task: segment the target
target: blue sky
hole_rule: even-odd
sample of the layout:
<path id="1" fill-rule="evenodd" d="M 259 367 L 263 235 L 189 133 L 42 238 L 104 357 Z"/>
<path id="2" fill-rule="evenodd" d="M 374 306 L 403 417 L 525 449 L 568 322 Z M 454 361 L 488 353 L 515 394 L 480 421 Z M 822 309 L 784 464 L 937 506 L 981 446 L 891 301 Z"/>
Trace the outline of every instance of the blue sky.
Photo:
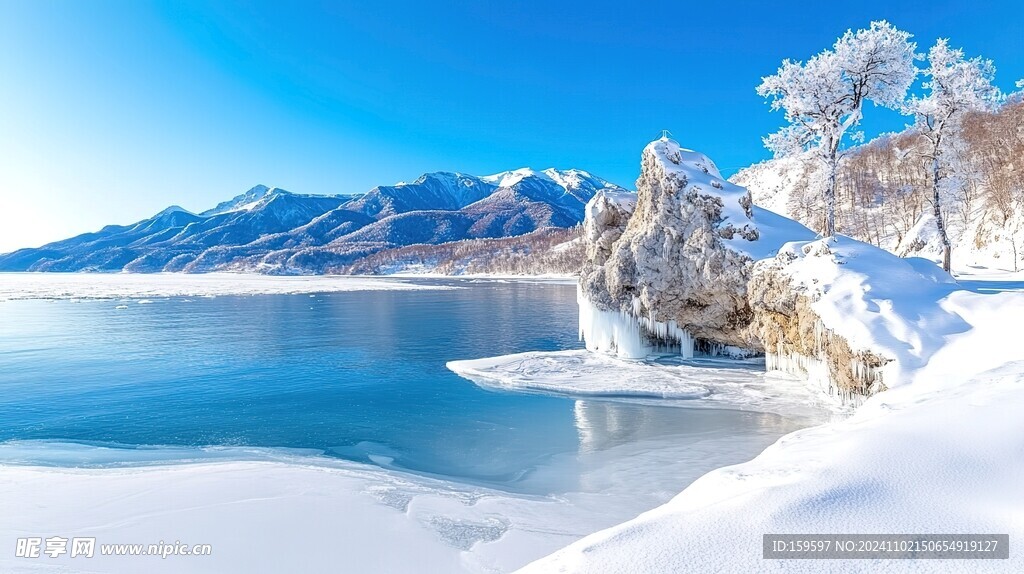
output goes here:
<path id="1" fill-rule="evenodd" d="M 803 59 L 830 45 L 844 30 L 884 18 L 913 33 L 923 49 L 943 35 L 970 54 L 994 58 L 1003 90 L 1024 76 L 1024 9 L 1015 2 L 836 2 L 826 9 L 821 2 L 445 2 L 189 2 L 0 0 L 0 252 L 146 217 L 173 203 L 198 211 L 260 183 L 305 193 L 353 193 L 439 169 L 482 174 L 520 167 L 578 167 L 631 187 L 643 145 L 668 128 L 682 144 L 708 153 L 726 173 L 769 156 L 759 139 L 782 122 L 753 91 L 761 76 L 773 73 L 783 58 Z M 899 128 L 907 121 L 892 113 L 868 109 L 868 135 Z"/>

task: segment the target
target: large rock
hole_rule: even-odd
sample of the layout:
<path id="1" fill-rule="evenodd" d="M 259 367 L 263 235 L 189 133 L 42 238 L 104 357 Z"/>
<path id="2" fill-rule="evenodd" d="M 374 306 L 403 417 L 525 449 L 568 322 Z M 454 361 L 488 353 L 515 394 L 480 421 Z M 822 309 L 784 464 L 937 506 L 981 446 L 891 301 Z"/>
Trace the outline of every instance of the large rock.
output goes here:
<path id="1" fill-rule="evenodd" d="M 599 195 L 588 206 L 584 231 L 589 260 L 580 278 L 580 305 L 594 307 L 581 310 L 581 329 L 591 349 L 617 352 L 621 356 L 636 358 L 658 345 L 682 344 L 684 355 L 696 344 L 727 346 L 756 352 L 762 350 L 759 341 L 750 334 L 751 312 L 746 292 L 751 265 L 764 246 L 755 246 L 761 239 L 748 191 L 723 179 L 712 161 L 701 153 L 681 148 L 675 141 L 663 138 L 648 145 L 643 151 L 641 175 L 637 182 L 636 206 L 631 215 L 620 206 L 625 203 Z"/>

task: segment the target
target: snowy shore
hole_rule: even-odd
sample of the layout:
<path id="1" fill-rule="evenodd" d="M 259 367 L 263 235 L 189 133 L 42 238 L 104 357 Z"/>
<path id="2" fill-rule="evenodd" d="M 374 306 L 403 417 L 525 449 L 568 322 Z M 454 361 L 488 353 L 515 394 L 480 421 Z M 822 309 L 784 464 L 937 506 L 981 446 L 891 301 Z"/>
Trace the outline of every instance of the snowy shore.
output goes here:
<path id="1" fill-rule="evenodd" d="M 574 412 L 580 436 L 579 451 L 565 453 L 530 471 L 513 491 L 426 476 L 323 456 L 317 451 L 222 447 L 203 448 L 171 447 L 124 448 L 45 441 L 19 441 L 0 444 L 0 506 L 9 520 L 0 521 L 0 538 L 11 543 L 10 552 L 0 552 L 1 572 L 337 572 L 509 572 L 599 529 L 609 527 L 670 499 L 678 490 L 708 470 L 748 459 L 781 435 L 799 426 L 784 417 L 732 412 L 729 424 L 708 423 L 723 413 L 696 410 L 692 416 L 635 416 L 636 407 L 609 402 L 577 401 Z M 17 537 L 96 537 L 97 553 L 93 558 L 17 558 L 13 550 Z M 159 542 L 212 545 L 210 556 L 99 556 L 99 544 L 155 544 Z"/>
<path id="2" fill-rule="evenodd" d="M 383 278 L 359 276 L 276 276 L 253 274 L 219 273 L 197 274 L 169 273 L 137 274 L 133 273 L 0 273 L 0 301 L 30 299 L 103 299 L 190 296 L 208 297 L 230 295 L 295 294 L 356 291 L 446 289 L 451 287 L 425 285 Z"/>
<path id="3" fill-rule="evenodd" d="M 607 496 L 567 492 L 556 496 L 523 495 L 428 478 L 361 464 L 300 458 L 176 454 L 121 468 L 45 467 L 26 459 L 18 465 L 0 465 L 0 506 L 18 521 L 0 522 L 0 537 L 95 536 L 98 544 L 174 542 L 212 544 L 212 556 L 67 558 L 26 560 L 0 553 L 1 571 L 204 572 L 305 570 L 396 571 L 504 572 L 551 551 L 555 553 L 523 568 L 529 572 L 822 571 L 821 561 L 768 561 L 761 559 L 761 534 L 792 532 L 952 532 L 1009 533 L 1012 547 L 1009 561 L 847 561 L 827 564 L 832 571 L 1013 572 L 1024 570 L 1024 560 L 1012 544 L 1024 537 L 1024 440 L 1019 415 L 1024 405 L 1024 357 L 1013 331 L 1024 319 L 1024 284 L 1005 276 L 990 282 L 979 274 L 932 302 L 965 327 L 935 335 L 916 369 L 900 384 L 867 400 L 852 417 L 831 417 L 834 406 L 800 380 L 761 373 L 756 363 L 683 361 L 637 362 L 581 352 L 531 353 L 450 363 L 449 367 L 477 383 L 495 389 L 587 397 L 611 405 L 631 401 L 773 412 L 832 421 L 789 434 L 748 463 L 723 460 L 720 443 L 684 448 L 664 440 L 637 443 L 635 452 L 615 467 L 596 470 L 584 479 L 609 486 Z M 687 484 L 702 473 L 687 477 L 683 456 L 702 457 L 706 468 L 722 467 L 703 476 L 666 504 L 619 525 L 613 523 L 658 505 L 672 484 Z M 580 400 L 581 449 L 588 413 Z M 645 492 L 625 492 L 626 485 L 645 484 Z M 924 350 L 909 345 L 905 357 Z M 343 556 L 334 549 L 345 539 Z"/>
<path id="4" fill-rule="evenodd" d="M 1024 426 L 1019 415 L 1024 405 L 1024 353 L 1014 332 L 1024 320 L 1024 283 L 975 279 L 928 303 L 942 309 L 951 319 L 944 324 L 925 314 L 890 314 L 883 328 L 891 332 L 894 326 L 916 325 L 916 330 L 899 331 L 904 370 L 891 388 L 868 399 L 850 418 L 788 434 L 750 462 L 716 470 L 699 479 L 669 503 L 618 526 L 590 536 L 525 568 L 523 572 L 588 572 L 743 571 L 820 572 L 824 566 L 838 572 L 1024 572 L 1024 556 L 1018 545 L 1024 534 Z M 1009 560 L 838 561 L 827 563 L 809 560 L 763 560 L 761 535 L 769 533 L 1008 533 L 1011 543 Z M 954 319 L 957 328 L 938 331 Z"/>

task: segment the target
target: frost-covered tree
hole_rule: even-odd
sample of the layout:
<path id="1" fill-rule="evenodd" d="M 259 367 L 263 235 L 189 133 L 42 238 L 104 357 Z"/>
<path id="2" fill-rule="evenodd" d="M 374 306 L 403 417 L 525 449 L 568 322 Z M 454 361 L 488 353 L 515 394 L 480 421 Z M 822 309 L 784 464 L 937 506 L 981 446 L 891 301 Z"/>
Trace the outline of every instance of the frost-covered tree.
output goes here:
<path id="1" fill-rule="evenodd" d="M 955 187 L 963 184 L 954 177 L 955 167 L 961 154 L 963 121 L 972 112 L 994 110 L 1001 99 L 1001 94 L 993 84 L 995 69 L 993 62 L 979 57 L 966 60 L 962 50 L 949 48 L 948 39 L 940 39 L 928 52 L 928 66 L 923 72 L 927 79 L 922 86 L 927 91 L 924 95 L 912 97 L 906 104 L 906 110 L 915 116 L 915 128 L 924 144 L 917 151 L 930 162 L 933 213 L 943 248 L 943 268 L 949 272 L 951 265 L 951 245 L 942 209 L 942 198 L 951 194 Z"/>
<path id="2" fill-rule="evenodd" d="M 867 29 L 846 32 L 832 47 L 803 62 L 784 60 L 776 74 L 764 78 L 756 93 L 771 100 L 771 110 L 784 110 L 788 125 L 764 139 L 765 145 L 778 156 L 786 156 L 810 150 L 824 163 L 827 176 L 823 192 L 825 207 L 824 236 L 835 237 L 836 176 L 842 152 L 844 137 L 861 121 L 863 106 L 868 101 L 888 108 L 897 108 L 902 105 L 907 92 L 918 72 L 914 65 L 916 44 L 910 41 L 911 34 L 899 30 L 885 21 L 876 21 Z"/>

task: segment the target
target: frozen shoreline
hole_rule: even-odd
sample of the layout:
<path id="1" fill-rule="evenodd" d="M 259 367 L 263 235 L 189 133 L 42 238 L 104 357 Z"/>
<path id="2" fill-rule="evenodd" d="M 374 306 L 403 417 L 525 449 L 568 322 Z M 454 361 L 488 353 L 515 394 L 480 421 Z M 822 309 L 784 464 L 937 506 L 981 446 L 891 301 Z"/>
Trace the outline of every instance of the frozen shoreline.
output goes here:
<path id="1" fill-rule="evenodd" d="M 337 571 L 342 559 L 345 572 L 509 572 L 599 529 L 609 527 L 670 499 L 681 487 L 713 468 L 746 460 L 796 425 L 779 417 L 744 413 L 743 432 L 729 425 L 702 427 L 698 421 L 713 418 L 711 411 L 693 411 L 695 417 L 670 417 L 685 430 L 696 425 L 701 432 L 697 440 L 677 441 L 678 434 L 665 434 L 664 419 L 630 417 L 631 406 L 580 400 L 575 405 L 580 450 L 559 455 L 528 473 L 525 490 L 552 494 L 526 494 L 323 456 L 317 450 L 238 447 L 122 447 L 45 441 L 0 442 L 0 503 L 9 521 L 0 521 L 0 538 L 14 545 L 15 538 L 31 536 L 96 537 L 98 544 L 174 542 L 213 545 L 212 556 L 134 557 L 24 559 L 0 552 L 0 572 L 36 572 L 42 566 L 109 572 L 213 572 L 302 570 L 316 572 Z"/>
<path id="2" fill-rule="evenodd" d="M 109 299 L 187 296 L 207 297 L 233 295 L 296 294 L 383 290 L 410 290 L 451 289 L 454 287 L 417 284 L 384 278 L 361 276 L 276 276 L 252 274 L 219 273 L 197 274 L 171 273 L 138 274 L 130 273 L 0 273 L 0 301 L 34 299 Z"/>
<path id="3" fill-rule="evenodd" d="M 785 436 L 752 461 L 708 473 L 668 503 L 623 524 L 592 535 L 521 570 L 525 573 L 568 572 L 752 572 L 756 571 L 821 572 L 823 567 L 835 572 L 1021 572 L 1024 563 L 1018 542 L 1024 537 L 1024 489 L 1024 463 L 1018 455 L 1024 448 L 1019 412 L 1024 408 L 1024 363 L 1020 363 L 983 375 L 957 388 L 923 397 L 904 392 L 883 393 L 866 403 L 848 420 L 805 429 Z M 1010 536 L 1010 560 L 762 560 L 762 533 L 1002 533 Z"/>

